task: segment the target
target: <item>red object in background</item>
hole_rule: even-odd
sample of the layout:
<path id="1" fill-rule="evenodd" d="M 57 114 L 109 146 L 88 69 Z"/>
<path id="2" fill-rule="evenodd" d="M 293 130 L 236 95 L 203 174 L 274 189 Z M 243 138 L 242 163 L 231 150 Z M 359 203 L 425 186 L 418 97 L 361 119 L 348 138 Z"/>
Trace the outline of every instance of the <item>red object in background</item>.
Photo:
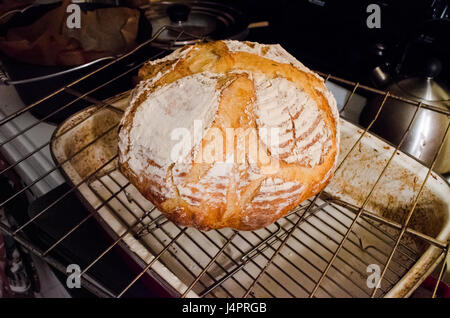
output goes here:
<path id="1" fill-rule="evenodd" d="M 441 282 L 443 281 L 439 282 L 438 288 L 436 293 L 436 297 L 441 298 L 450 298 L 450 287 L 443 282 Z M 434 289 L 438 280 L 431 276 L 428 276 L 424 281 L 421 286 L 426 289 L 432 292 Z"/>

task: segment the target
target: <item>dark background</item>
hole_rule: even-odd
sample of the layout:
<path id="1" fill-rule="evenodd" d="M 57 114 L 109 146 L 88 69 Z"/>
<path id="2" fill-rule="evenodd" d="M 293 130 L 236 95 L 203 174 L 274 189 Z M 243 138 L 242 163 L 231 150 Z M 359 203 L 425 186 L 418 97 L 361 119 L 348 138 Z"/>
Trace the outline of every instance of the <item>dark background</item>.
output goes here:
<path id="1" fill-rule="evenodd" d="M 224 2 L 232 3 L 248 14 L 250 22 L 266 20 L 270 21 L 270 28 L 251 30 L 249 39 L 269 43 L 279 43 L 310 68 L 374 86 L 370 79 L 370 72 L 376 66 L 381 65 L 397 77 L 413 76 L 422 73 L 426 61 L 431 57 L 436 57 L 443 63 L 443 70 L 438 78 L 447 82 L 450 77 L 450 52 L 449 48 L 450 36 L 450 23 L 448 19 L 448 0 L 421 0 L 409 1 L 401 0 L 381 1 L 283 0 L 272 1 L 262 0 L 229 0 Z M 371 14 L 366 12 L 366 7 L 373 2 L 381 7 L 381 29 L 369 29 L 366 24 L 366 19 Z"/>

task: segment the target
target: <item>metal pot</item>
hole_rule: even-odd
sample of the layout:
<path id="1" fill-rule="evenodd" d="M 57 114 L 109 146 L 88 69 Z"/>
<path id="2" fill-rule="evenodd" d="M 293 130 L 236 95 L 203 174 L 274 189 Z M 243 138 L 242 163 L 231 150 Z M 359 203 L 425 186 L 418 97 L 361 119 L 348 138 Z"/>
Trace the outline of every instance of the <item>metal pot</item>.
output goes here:
<path id="1" fill-rule="evenodd" d="M 391 94 L 433 106 L 443 112 L 422 108 L 419 110 L 408 134 L 400 149 L 404 152 L 408 153 L 430 166 L 434 157 L 439 148 L 450 120 L 449 116 L 450 106 L 450 90 L 442 83 L 435 80 L 443 67 L 438 59 L 430 59 L 423 76 L 403 79 L 390 85 L 387 89 Z M 407 128 L 418 106 L 392 98 L 388 98 L 385 103 L 381 112 L 371 129 L 375 133 L 394 144 L 398 144 Z M 438 173 L 445 174 L 450 173 L 450 138 L 447 134 L 443 147 L 436 161 L 435 169 Z M 369 102 L 361 113 L 360 122 L 363 126 L 367 127 L 377 112 L 384 96 L 378 96 Z"/>
<path id="2" fill-rule="evenodd" d="M 154 33 L 162 27 L 167 26 L 171 28 L 162 33 L 151 45 L 168 49 L 175 49 L 178 47 L 198 42 L 204 39 L 218 40 L 227 39 L 244 40 L 248 34 L 248 21 L 247 16 L 236 8 L 224 3 L 205 1 L 170 1 L 162 1 L 151 4 L 145 14 L 152 26 Z M 182 30 L 183 34 L 179 35 Z"/>

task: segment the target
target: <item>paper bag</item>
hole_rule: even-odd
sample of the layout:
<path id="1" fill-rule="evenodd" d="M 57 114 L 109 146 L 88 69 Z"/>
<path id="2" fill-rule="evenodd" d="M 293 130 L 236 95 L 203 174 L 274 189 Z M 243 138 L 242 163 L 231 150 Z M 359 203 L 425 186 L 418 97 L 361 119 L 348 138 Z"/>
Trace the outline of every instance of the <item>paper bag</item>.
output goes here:
<path id="1" fill-rule="evenodd" d="M 81 28 L 68 29 L 67 22 L 70 13 L 66 13 L 66 7 L 72 2 L 67 0 L 59 7 L 49 12 L 29 26 L 11 29 L 4 38 L 0 38 L 0 50 L 5 54 L 17 60 L 33 64 L 46 65 L 62 65 L 71 66 L 80 65 L 101 57 L 121 54 L 135 46 L 135 41 L 138 31 L 139 14 L 138 10 L 123 7 L 98 9 L 94 11 L 81 12 Z"/>

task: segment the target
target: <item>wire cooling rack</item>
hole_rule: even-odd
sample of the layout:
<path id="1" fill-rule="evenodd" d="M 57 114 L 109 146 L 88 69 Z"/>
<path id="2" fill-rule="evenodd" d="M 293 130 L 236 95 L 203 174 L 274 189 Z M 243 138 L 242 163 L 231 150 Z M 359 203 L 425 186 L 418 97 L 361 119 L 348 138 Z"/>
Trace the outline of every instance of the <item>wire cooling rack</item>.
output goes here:
<path id="1" fill-rule="evenodd" d="M 171 291 L 174 296 L 187 297 L 192 292 L 204 297 L 380 297 L 385 295 L 417 261 L 422 254 L 408 244 L 407 238 L 412 238 L 439 249 L 439 260 L 444 260 L 438 271 L 438 284 L 444 273 L 449 244 L 411 228 L 409 224 L 425 185 L 431 173 L 444 142 L 444 138 L 405 218 L 401 223 L 370 213 L 366 208 L 376 186 L 386 171 L 409 131 L 419 109 L 424 108 L 449 116 L 447 111 L 327 74 L 321 74 L 326 80 L 352 88 L 341 112 L 342 114 L 356 92 L 365 92 L 383 96 L 376 116 L 358 138 L 340 164 L 338 170 L 376 121 L 387 99 L 391 98 L 416 105 L 416 112 L 402 138 L 360 206 L 328 197 L 325 189 L 271 226 L 254 232 L 239 232 L 225 229 L 203 233 L 194 229 L 177 226 L 163 217 L 160 212 L 142 202 L 132 191 L 132 186 L 118 171 L 114 164 L 117 154 L 108 159 L 105 163 L 47 206 L 43 208 L 32 218 L 15 228 L 0 223 L 0 230 L 13 238 L 29 251 L 43 259 L 65 275 L 67 265 L 53 255 L 54 250 L 91 218 L 97 218 L 103 207 L 113 212 L 126 228 L 106 249 L 81 270 L 82 285 L 100 297 L 122 297 L 144 274 L 154 276 L 153 268 L 157 261 L 170 268 L 178 277 L 184 277 L 185 286 L 182 292 Z M 77 192 L 82 184 L 88 184 L 89 189 L 95 193 L 102 203 L 47 248 L 42 249 L 27 238 L 23 231 L 71 193 Z M 117 245 L 125 248 L 124 239 L 128 235 L 132 235 L 155 256 L 147 261 L 139 261 L 143 269 L 119 292 L 111 291 L 89 274 L 92 267 Z M 118 63 L 125 61 L 142 48 L 148 46 L 169 26 L 158 31 L 154 37 L 131 51 L 30 105 L 0 120 L 0 127 L 24 114 L 35 107 L 59 94 L 70 94 L 73 100 L 25 129 L 3 140 L 0 147 L 5 145 L 55 114 L 70 107 L 79 100 L 87 100 L 98 107 L 93 114 L 106 108 L 121 112 L 106 102 L 96 100 L 90 95 L 94 92 L 107 87 L 116 80 L 139 69 L 143 63 L 135 66 L 86 92 L 79 91 L 76 85 Z M 0 203 L 2 208 L 49 175 L 62 167 L 65 162 L 60 163 Z M 381 283 L 370 289 L 367 284 L 367 266 L 375 262 L 382 265 L 380 276 Z M 50 145 L 50 140 L 1 171 L 2 175 Z M 94 139 L 87 141 L 82 149 L 74 153 L 67 161 L 118 127 L 116 123 Z M 365 245 L 361 236 L 372 238 L 373 244 Z M 163 50 L 150 58 L 157 58 L 170 51 Z M 99 173 L 103 168 L 112 166 L 107 173 Z M 437 283 L 431 296 L 436 297 Z M 3 74 L 2 78 L 7 85 L 7 77 Z M 185 32 L 178 30 L 180 36 Z"/>

